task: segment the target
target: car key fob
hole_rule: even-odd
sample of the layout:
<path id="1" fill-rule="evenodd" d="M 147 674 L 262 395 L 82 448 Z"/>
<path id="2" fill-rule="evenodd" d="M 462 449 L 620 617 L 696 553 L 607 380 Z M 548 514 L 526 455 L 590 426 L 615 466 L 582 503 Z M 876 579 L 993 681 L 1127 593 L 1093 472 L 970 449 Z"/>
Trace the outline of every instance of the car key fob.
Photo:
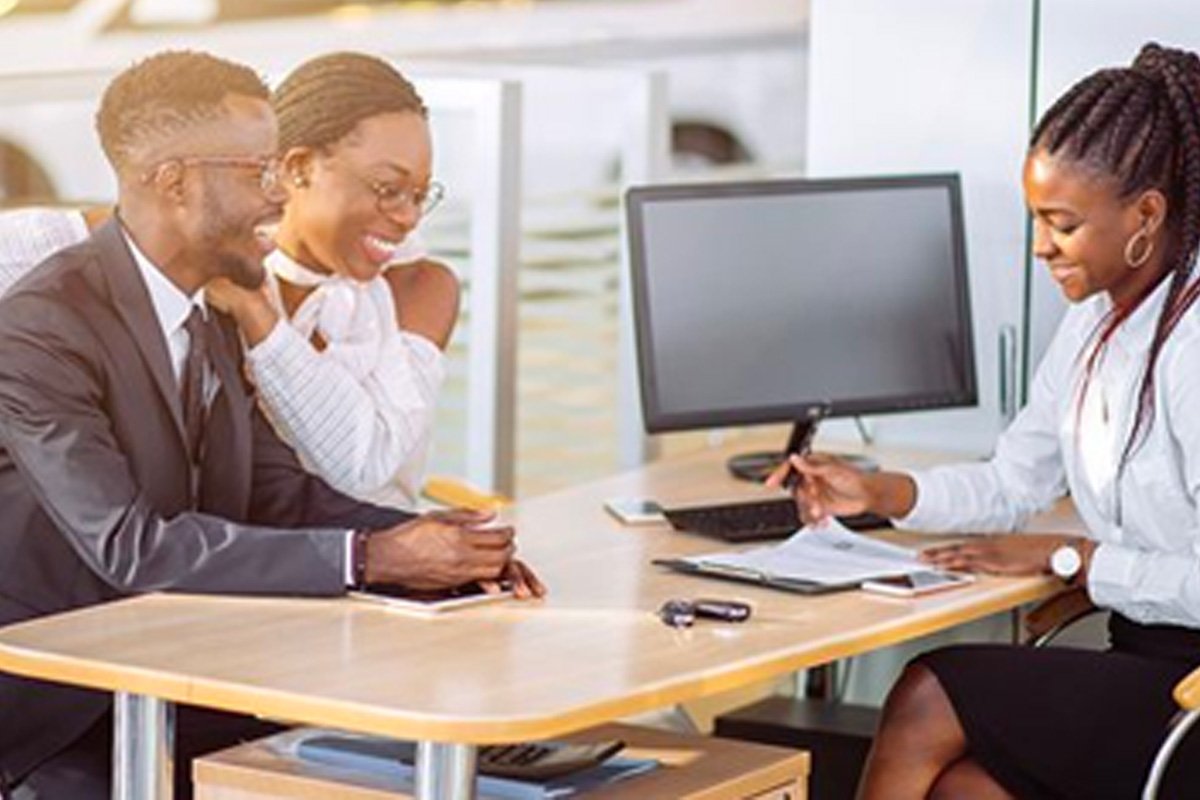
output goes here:
<path id="1" fill-rule="evenodd" d="M 705 599 L 698 599 L 692 602 L 695 617 L 713 619 L 728 622 L 744 622 L 751 616 L 752 610 L 750 605 L 744 602 L 729 600 Z"/>

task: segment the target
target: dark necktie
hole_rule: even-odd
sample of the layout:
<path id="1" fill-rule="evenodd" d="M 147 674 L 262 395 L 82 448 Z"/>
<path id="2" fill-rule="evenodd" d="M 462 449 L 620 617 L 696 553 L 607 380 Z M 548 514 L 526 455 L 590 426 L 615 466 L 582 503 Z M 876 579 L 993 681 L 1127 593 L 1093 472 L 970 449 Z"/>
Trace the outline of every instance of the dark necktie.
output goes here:
<path id="1" fill-rule="evenodd" d="M 184 364 L 181 378 L 183 419 L 189 455 L 193 463 L 199 462 L 201 440 L 205 417 L 204 386 L 205 366 L 208 358 L 205 321 L 199 306 L 194 306 L 183 326 L 189 334 L 189 348 Z"/>

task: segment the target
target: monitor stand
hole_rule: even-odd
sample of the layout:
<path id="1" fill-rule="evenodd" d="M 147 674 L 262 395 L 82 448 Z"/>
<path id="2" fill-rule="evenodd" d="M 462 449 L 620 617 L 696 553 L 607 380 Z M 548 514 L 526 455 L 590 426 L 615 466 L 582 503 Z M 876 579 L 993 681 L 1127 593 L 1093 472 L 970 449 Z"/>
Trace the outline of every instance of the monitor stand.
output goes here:
<path id="1" fill-rule="evenodd" d="M 727 462 L 727 469 L 736 478 L 761 484 L 784 460 L 788 453 L 796 452 L 805 440 L 812 441 L 819 419 L 799 419 L 794 425 L 784 451 L 759 451 L 741 454 L 730 457 Z M 878 463 L 872 458 L 857 454 L 835 453 L 836 457 L 863 471 L 871 472 L 880 470 Z"/>

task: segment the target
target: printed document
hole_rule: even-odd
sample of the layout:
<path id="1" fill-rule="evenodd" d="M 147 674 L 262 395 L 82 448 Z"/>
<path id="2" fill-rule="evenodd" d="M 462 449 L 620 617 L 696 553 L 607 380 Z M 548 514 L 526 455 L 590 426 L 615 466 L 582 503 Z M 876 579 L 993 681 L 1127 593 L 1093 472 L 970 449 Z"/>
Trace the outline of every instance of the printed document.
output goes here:
<path id="1" fill-rule="evenodd" d="M 681 559 L 692 564 L 698 571 L 724 573 L 730 576 L 755 576 L 764 580 L 783 580 L 828 585 L 847 585 L 860 583 L 865 580 L 929 569 L 928 565 L 919 561 L 915 550 L 852 532 L 834 518 L 826 522 L 803 528 L 781 543 L 739 552 L 720 553 Z"/>

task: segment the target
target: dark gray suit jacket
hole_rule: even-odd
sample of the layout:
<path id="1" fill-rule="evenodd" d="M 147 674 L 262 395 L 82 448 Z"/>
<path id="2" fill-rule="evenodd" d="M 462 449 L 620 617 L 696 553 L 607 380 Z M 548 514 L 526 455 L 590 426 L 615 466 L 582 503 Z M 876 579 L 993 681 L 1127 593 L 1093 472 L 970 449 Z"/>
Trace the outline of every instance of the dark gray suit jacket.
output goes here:
<path id="1" fill-rule="evenodd" d="M 192 497 L 193 468 L 186 456 L 179 390 L 169 363 L 168 349 L 145 286 L 116 222 L 110 222 L 87 240 L 56 255 L 31 272 L 0 300 L 0 625 L 149 591 L 168 590 L 204 592 L 333 595 L 344 591 L 345 528 L 386 527 L 412 515 L 365 504 L 342 495 L 306 472 L 264 419 L 242 377 L 241 348 L 231 319 L 214 314 L 208 319 L 212 362 L 220 387 L 212 402 L 206 425 L 197 499 Z M 108 696 L 0 675 L 0 772 L 13 783 L 76 738 L 107 709 Z"/>

